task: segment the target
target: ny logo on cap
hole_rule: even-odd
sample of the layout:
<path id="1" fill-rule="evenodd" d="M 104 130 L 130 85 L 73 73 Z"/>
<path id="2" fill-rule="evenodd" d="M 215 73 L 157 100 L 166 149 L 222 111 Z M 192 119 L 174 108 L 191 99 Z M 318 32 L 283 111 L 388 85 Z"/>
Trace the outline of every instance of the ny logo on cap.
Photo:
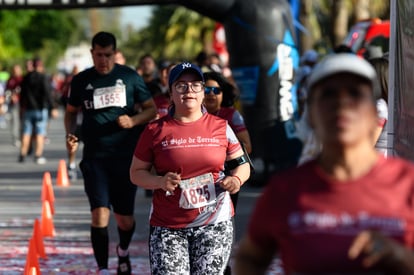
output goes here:
<path id="1" fill-rule="evenodd" d="M 191 68 L 192 67 L 190 63 L 183 63 L 182 65 L 182 69 L 189 68 Z"/>

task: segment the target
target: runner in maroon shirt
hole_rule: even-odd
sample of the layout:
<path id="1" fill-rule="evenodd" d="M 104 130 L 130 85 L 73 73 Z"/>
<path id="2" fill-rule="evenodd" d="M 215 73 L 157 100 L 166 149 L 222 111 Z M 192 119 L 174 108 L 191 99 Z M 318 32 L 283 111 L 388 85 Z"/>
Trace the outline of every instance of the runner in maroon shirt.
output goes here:
<path id="1" fill-rule="evenodd" d="M 226 120 L 210 114 L 202 107 L 204 96 L 203 74 L 197 66 L 189 63 L 181 63 L 170 71 L 169 82 L 172 104 L 169 114 L 149 124 L 142 134 L 136 147 L 130 170 L 131 181 L 141 187 L 154 190 L 150 220 L 150 235 L 149 239 L 151 274 L 223 274 L 232 248 L 233 234 L 233 227 L 231 219 L 234 211 L 229 194 L 238 192 L 241 186 L 249 177 L 250 169 L 248 161 L 240 161 L 239 165 L 233 169 L 229 175 L 224 175 L 224 162 L 241 159 L 244 154 L 239 142 Z M 150 172 L 153 166 L 156 175 Z"/>
<path id="2" fill-rule="evenodd" d="M 203 73 L 205 84 L 204 90 L 205 92 L 204 105 L 209 113 L 225 119 L 235 133 L 244 149 L 245 153 L 250 154 L 252 149 L 249 133 L 245 124 L 244 119 L 240 112 L 234 107 L 236 96 L 237 98 L 236 87 L 227 80 L 222 73 L 212 71 Z M 237 207 L 239 192 L 230 195 L 235 212 Z M 228 265 L 224 274 L 224 275 L 231 274 L 231 266 Z M 225 167 L 231 169 L 231 164 Z"/>
<path id="3" fill-rule="evenodd" d="M 309 90 L 308 106 L 310 123 L 322 144 L 322 150 L 316 159 L 296 168 L 274 175 L 270 180 L 252 215 L 247 234 L 240 244 L 236 259 L 236 274 L 264 274 L 274 256 L 280 255 L 286 274 L 414 274 L 414 207 L 414 167 L 412 163 L 398 158 L 386 159 L 376 151 L 372 144 L 372 139 L 378 120 L 373 90 L 376 75 L 372 66 L 366 61 L 354 55 L 344 53 L 329 56 L 320 62 L 311 73 L 308 84 Z"/>
<path id="4" fill-rule="evenodd" d="M 225 119 L 228 123 L 244 148 L 246 154 L 250 154 L 252 150 L 250 136 L 241 114 L 237 109 L 233 107 L 236 96 L 235 92 L 235 88 L 221 73 L 215 72 L 207 72 L 203 74 L 205 82 L 204 92 L 205 91 L 204 105 L 209 113 Z M 236 210 L 238 199 L 238 192 L 231 195 L 232 202 L 235 209 Z"/>
<path id="5" fill-rule="evenodd" d="M 205 95 L 204 104 L 208 112 L 227 120 L 229 124 L 235 133 L 239 140 L 243 145 L 248 153 L 250 154 L 252 150 L 250 136 L 244 121 L 244 119 L 240 112 L 234 107 L 236 95 L 235 91 L 236 89 L 221 73 L 215 72 L 204 72 L 205 86 Z"/>

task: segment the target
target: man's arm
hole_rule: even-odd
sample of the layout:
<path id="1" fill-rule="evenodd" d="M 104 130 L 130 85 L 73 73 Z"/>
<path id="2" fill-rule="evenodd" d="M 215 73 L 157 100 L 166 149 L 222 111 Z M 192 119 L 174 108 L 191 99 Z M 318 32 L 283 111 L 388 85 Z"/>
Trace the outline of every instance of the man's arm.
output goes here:
<path id="1" fill-rule="evenodd" d="M 64 123 L 66 135 L 66 145 L 68 153 L 74 152 L 77 150 L 78 144 L 78 137 L 77 137 L 72 133 L 75 133 L 76 127 L 77 114 L 78 114 L 80 108 L 67 104 L 66 107 L 64 118 Z"/>
<path id="2" fill-rule="evenodd" d="M 120 127 L 125 128 L 131 128 L 138 125 L 144 124 L 156 118 L 157 111 L 155 103 L 152 98 L 149 99 L 140 104 L 141 110 L 139 113 L 133 116 L 123 115 L 119 117 L 118 118 L 118 123 Z"/>
<path id="3" fill-rule="evenodd" d="M 66 105 L 66 106 L 64 118 L 64 123 L 66 134 L 70 134 L 75 132 L 76 127 L 76 123 L 77 115 L 79 111 L 79 108 L 71 105 L 69 104 Z"/>

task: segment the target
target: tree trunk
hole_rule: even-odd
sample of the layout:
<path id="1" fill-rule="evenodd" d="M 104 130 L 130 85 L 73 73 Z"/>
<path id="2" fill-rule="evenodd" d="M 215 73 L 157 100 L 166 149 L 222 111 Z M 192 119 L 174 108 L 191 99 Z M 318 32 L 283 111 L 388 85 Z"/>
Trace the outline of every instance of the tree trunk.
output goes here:
<path id="1" fill-rule="evenodd" d="M 314 45 L 314 40 L 312 35 L 312 31 L 311 20 L 310 18 L 313 11 L 312 10 L 312 0 L 301 0 L 300 13 L 300 22 L 308 32 L 309 33 L 300 32 L 300 46 L 299 46 L 302 53 L 306 51 L 307 50 L 312 49 Z"/>
<path id="2" fill-rule="evenodd" d="M 354 23 L 357 23 L 356 22 L 370 18 L 370 9 L 369 11 L 370 0 L 354 0 L 353 10 L 355 21 Z"/>
<path id="3" fill-rule="evenodd" d="M 333 0 L 332 11 L 332 21 L 333 19 L 332 26 L 333 26 L 332 33 L 331 42 L 332 40 L 333 47 L 335 47 L 341 44 L 345 37 L 346 37 L 348 29 L 348 11 L 346 5 L 346 0 L 335 0 L 334 2 Z"/>

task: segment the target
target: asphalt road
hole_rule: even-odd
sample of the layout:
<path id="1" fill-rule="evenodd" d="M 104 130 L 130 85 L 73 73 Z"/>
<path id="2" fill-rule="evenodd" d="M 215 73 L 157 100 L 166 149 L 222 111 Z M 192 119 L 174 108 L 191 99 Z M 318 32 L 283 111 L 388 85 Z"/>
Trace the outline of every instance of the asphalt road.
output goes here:
<path id="1" fill-rule="evenodd" d="M 42 210 L 41 193 L 44 172 L 50 172 L 55 196 L 53 223 L 56 233 L 55 237 L 44 237 L 44 242 L 47 259 L 39 258 L 39 264 L 42 274 L 95 274 L 95 263 L 89 241 L 90 215 L 88 203 L 83 190 L 83 182 L 79 172 L 78 180 L 70 181 L 69 186 L 56 186 L 56 179 L 60 159 L 66 161 L 62 112 L 59 117 L 51 121 L 48 133 L 49 143 L 45 145 L 44 155 L 48 161 L 45 165 L 34 164 L 33 156 L 29 156 L 24 163 L 17 163 L 19 148 L 13 146 L 10 131 L 6 128 L 0 128 L 0 274 L 10 275 L 21 274 L 25 265 L 29 240 L 33 234 L 34 223 L 35 219 L 40 219 Z M 148 230 L 148 218 L 151 199 L 146 197 L 143 189 L 137 191 L 135 213 L 137 225 L 130 252 L 134 274 L 149 274 L 147 242 Z M 236 246 L 245 229 L 253 206 L 262 189 L 246 184 L 240 193 L 236 219 Z M 116 266 L 115 247 L 117 241 L 116 227 L 112 218 L 110 226 L 110 268 L 115 275 Z M 78 153 L 78 162 L 81 157 Z"/>

